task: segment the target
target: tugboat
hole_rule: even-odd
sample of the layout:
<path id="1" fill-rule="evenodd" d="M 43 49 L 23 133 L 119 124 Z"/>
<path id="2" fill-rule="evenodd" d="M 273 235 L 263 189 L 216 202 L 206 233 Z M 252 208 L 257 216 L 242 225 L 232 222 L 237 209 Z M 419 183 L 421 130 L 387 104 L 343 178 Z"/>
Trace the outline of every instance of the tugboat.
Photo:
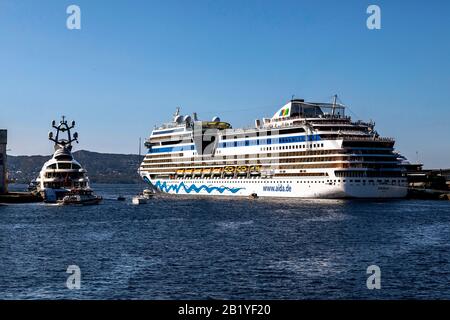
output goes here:
<path id="1" fill-rule="evenodd" d="M 49 132 L 48 139 L 54 143 L 54 154 L 52 158 L 44 164 L 36 181 L 36 190 L 47 203 L 70 204 L 98 204 L 102 199 L 101 197 L 94 195 L 92 190 L 89 185 L 89 179 L 85 169 L 73 158 L 72 151 L 72 142 L 78 142 L 78 134 L 76 131 L 72 137 L 71 131 L 75 126 L 75 120 L 69 125 L 64 115 L 58 125 L 53 120 L 52 127 L 57 130 L 54 137 L 53 132 Z M 67 139 L 60 138 L 63 133 L 67 133 Z"/>

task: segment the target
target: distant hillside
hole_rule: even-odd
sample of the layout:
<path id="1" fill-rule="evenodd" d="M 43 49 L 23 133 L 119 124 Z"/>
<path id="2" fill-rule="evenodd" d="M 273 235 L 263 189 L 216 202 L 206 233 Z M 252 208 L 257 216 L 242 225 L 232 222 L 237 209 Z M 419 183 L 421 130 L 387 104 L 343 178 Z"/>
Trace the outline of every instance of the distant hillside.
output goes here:
<path id="1" fill-rule="evenodd" d="M 80 162 L 82 166 L 86 169 L 92 183 L 135 183 L 142 182 L 137 172 L 139 166 L 143 158 L 138 155 L 112 154 L 100 153 L 81 150 L 73 153 L 75 159 Z M 52 157 L 50 156 L 8 156 L 7 160 L 9 175 L 10 179 L 15 179 L 17 183 L 28 183 L 37 177 L 44 163 Z"/>

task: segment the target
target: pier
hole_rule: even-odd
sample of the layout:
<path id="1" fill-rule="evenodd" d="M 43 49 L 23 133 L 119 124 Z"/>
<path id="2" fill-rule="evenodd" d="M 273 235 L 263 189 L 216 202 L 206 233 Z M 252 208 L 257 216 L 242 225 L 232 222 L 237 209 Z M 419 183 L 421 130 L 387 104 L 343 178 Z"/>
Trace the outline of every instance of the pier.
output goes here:
<path id="1" fill-rule="evenodd" d="M 423 169 L 423 164 L 412 164 L 405 166 L 407 170 L 408 184 L 408 198 L 417 199 L 433 199 L 450 200 L 450 169 Z"/>
<path id="2" fill-rule="evenodd" d="M 5 203 L 28 203 L 41 202 L 42 198 L 38 195 L 27 192 L 8 192 L 8 186 L 7 163 L 7 130 L 0 129 L 0 204 Z"/>
<path id="3" fill-rule="evenodd" d="M 1 129 L 0 130 L 0 194 L 4 194 L 7 193 L 7 168 L 6 163 L 7 155 L 6 157 L 7 135 L 7 130 Z"/>

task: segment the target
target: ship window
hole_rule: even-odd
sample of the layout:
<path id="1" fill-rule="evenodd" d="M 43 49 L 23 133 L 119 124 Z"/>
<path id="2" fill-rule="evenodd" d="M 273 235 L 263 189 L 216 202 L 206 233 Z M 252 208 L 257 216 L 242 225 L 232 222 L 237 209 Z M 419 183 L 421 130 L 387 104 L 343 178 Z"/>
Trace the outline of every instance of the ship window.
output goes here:
<path id="1" fill-rule="evenodd" d="M 71 169 L 71 163 L 59 163 L 58 166 L 59 169 Z"/>
<path id="2" fill-rule="evenodd" d="M 47 167 L 49 169 L 56 169 L 56 167 L 57 169 L 56 164 L 52 164 Z"/>

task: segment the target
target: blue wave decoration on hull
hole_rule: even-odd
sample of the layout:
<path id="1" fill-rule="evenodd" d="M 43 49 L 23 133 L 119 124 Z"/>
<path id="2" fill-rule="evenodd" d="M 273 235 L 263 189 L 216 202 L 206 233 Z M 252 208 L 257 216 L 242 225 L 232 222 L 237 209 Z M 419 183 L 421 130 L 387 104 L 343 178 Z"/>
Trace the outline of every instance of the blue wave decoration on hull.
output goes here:
<path id="1" fill-rule="evenodd" d="M 143 179 L 149 184 L 155 188 L 161 191 L 168 193 L 172 191 L 179 193 L 182 187 L 186 193 L 190 193 L 193 191 L 199 194 L 203 189 L 208 193 L 213 193 L 211 192 L 216 191 L 222 194 L 226 191 L 228 191 L 234 194 L 241 190 L 246 188 L 231 188 L 223 186 L 218 187 L 216 186 L 210 186 L 204 185 L 196 186 L 195 184 L 191 184 L 189 187 L 183 182 L 177 184 L 173 184 L 169 185 L 165 182 L 158 181 L 154 184 L 146 177 Z"/>

